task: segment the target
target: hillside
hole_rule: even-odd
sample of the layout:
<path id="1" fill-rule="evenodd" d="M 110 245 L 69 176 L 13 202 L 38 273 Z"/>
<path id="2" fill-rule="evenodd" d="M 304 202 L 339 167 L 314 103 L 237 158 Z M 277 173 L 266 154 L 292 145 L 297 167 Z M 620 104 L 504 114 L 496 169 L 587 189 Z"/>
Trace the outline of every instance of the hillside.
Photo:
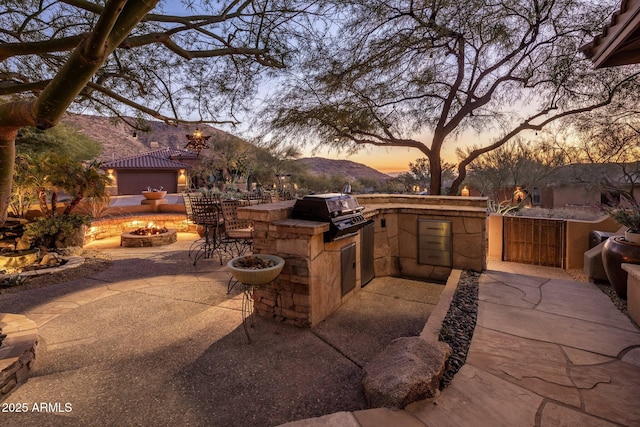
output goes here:
<path id="1" fill-rule="evenodd" d="M 121 121 L 116 121 L 107 117 L 84 115 L 77 115 L 67 114 L 61 122 L 73 125 L 80 131 L 100 143 L 103 149 L 100 160 L 106 161 L 138 154 L 162 148 L 183 148 L 187 142 L 186 135 L 192 133 L 199 126 L 205 135 L 211 135 L 210 143 L 217 140 L 237 137 L 225 132 L 207 125 L 185 125 L 171 126 L 162 122 L 152 121 L 143 121 L 145 130 L 135 132 Z"/>
<path id="2" fill-rule="evenodd" d="M 199 126 L 205 135 L 211 135 L 210 145 L 223 140 L 239 138 L 223 131 L 207 125 L 186 125 L 170 126 L 162 122 L 152 121 L 143 121 L 146 131 L 136 131 L 134 137 L 134 131 L 121 121 L 99 116 L 67 114 L 61 122 L 73 125 L 81 132 L 100 143 L 103 149 L 99 159 L 103 161 L 108 161 L 118 158 L 126 157 L 162 148 L 183 148 L 187 142 L 186 135 L 192 133 Z M 387 180 L 389 176 L 365 165 L 347 160 L 337 160 L 322 158 L 303 158 L 296 161 L 305 170 L 317 175 L 341 176 L 348 180 L 356 180 L 360 178 L 366 178 L 376 180 Z"/>
<path id="3" fill-rule="evenodd" d="M 315 157 L 313 158 L 303 158 L 296 160 L 297 164 L 302 165 L 303 169 L 316 175 L 341 176 L 348 180 L 355 180 L 363 178 L 379 181 L 385 180 L 391 177 L 381 172 L 366 165 L 347 160 L 338 160 Z"/>

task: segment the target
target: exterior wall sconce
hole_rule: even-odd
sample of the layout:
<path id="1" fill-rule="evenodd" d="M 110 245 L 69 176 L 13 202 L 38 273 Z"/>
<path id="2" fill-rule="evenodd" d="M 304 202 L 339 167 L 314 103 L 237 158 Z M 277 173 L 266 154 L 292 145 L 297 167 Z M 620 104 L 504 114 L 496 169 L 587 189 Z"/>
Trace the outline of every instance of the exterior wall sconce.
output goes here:
<path id="1" fill-rule="evenodd" d="M 179 173 L 177 178 L 177 182 L 178 186 L 185 186 L 187 181 L 186 173 L 185 169 L 179 169 Z"/>
<path id="2" fill-rule="evenodd" d="M 526 196 L 525 192 L 522 187 L 518 186 L 515 190 L 513 196 L 513 202 L 517 204 L 523 203 L 525 200 Z"/>
<path id="3" fill-rule="evenodd" d="M 468 187 L 466 186 L 465 185 L 461 191 L 461 196 L 465 197 L 469 197 L 470 193 L 470 191 Z"/>
<path id="4" fill-rule="evenodd" d="M 108 169 L 106 170 L 107 174 L 107 178 L 111 181 L 111 185 L 114 185 L 116 180 L 116 178 L 114 174 L 114 169 Z"/>

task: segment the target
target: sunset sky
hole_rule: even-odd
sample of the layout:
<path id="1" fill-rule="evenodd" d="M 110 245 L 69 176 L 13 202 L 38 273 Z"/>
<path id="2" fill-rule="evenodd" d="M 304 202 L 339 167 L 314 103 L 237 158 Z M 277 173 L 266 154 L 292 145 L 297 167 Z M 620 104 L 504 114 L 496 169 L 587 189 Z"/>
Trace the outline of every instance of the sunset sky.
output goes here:
<path id="1" fill-rule="evenodd" d="M 405 172 L 409 170 L 409 163 L 414 162 L 419 158 L 426 157 L 423 153 L 416 149 L 400 147 L 387 148 L 377 147 L 365 147 L 357 153 L 349 156 L 345 153 L 339 153 L 329 148 L 314 152 L 310 149 L 302 148 L 304 157 L 321 157 L 335 159 L 349 160 L 367 165 L 384 173 Z M 465 146 L 474 138 L 464 137 L 457 141 L 449 140 L 443 146 L 442 156 L 447 162 L 456 163 L 455 146 Z M 184 9 L 182 4 L 165 1 L 163 4 L 165 12 L 176 15 L 183 15 L 190 13 Z M 264 99 L 270 90 L 277 90 L 277 86 L 273 86 L 273 82 L 268 81 L 262 83 L 256 100 Z M 416 137 L 416 139 L 429 145 L 430 135 Z M 248 131 L 240 125 L 240 135 Z M 236 133 L 232 130 L 222 127 L 222 129 Z M 251 122 L 251 118 L 247 118 L 247 123 Z"/>
<path id="2" fill-rule="evenodd" d="M 373 147 L 375 148 L 365 149 L 355 155 L 337 154 L 333 151 L 321 151 L 314 154 L 307 152 L 303 153 L 305 157 L 323 157 L 327 158 L 348 160 L 364 164 L 384 173 L 404 172 L 408 171 L 410 162 L 415 162 L 417 158 L 425 157 L 423 153 L 415 149 L 398 147 L 394 148 L 389 148 Z"/>
<path id="3" fill-rule="evenodd" d="M 417 149 L 401 147 L 386 148 L 378 147 L 372 147 L 370 148 L 363 148 L 359 153 L 352 155 L 348 155 L 343 153 L 338 154 L 333 150 L 323 150 L 313 153 L 309 150 L 304 150 L 303 157 L 321 157 L 333 159 L 341 159 L 348 160 L 364 164 L 385 173 L 404 172 L 409 171 L 409 162 L 415 162 L 417 158 L 427 157 Z M 469 136 L 456 141 L 451 140 L 446 142 L 443 148 L 442 155 L 445 161 L 452 163 L 456 163 L 455 149 L 459 146 L 467 146 L 472 138 Z M 416 139 L 422 142 L 429 142 L 429 135 L 421 137 L 416 137 Z"/>
<path id="4" fill-rule="evenodd" d="M 335 157 L 331 156 L 333 158 L 337 158 L 349 160 L 367 165 L 384 173 L 403 172 L 409 170 L 409 162 L 415 162 L 417 158 L 424 157 L 424 154 L 417 150 L 412 148 L 382 148 L 377 147 L 367 150 L 363 150 L 357 154 L 349 156 L 344 155 Z"/>

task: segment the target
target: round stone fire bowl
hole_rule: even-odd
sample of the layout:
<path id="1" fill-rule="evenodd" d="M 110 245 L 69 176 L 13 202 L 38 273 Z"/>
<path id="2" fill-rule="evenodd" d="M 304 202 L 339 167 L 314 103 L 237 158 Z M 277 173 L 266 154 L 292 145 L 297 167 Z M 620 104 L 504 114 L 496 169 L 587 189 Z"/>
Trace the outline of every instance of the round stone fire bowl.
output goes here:
<path id="1" fill-rule="evenodd" d="M 235 279 L 239 282 L 249 285 L 262 285 L 267 284 L 275 280 L 282 270 L 285 263 L 284 259 L 278 256 L 265 254 L 255 254 L 251 256 L 273 261 L 277 264 L 272 267 L 261 269 L 250 269 L 235 267 L 234 265 L 236 261 L 245 257 L 243 256 L 237 257 L 232 259 L 227 263 L 227 267 Z"/>
<path id="2" fill-rule="evenodd" d="M 125 247 L 152 247 L 168 245 L 177 241 L 177 229 L 168 229 L 167 232 L 163 233 L 147 235 L 137 235 L 129 233 L 121 233 L 121 242 L 120 246 Z"/>

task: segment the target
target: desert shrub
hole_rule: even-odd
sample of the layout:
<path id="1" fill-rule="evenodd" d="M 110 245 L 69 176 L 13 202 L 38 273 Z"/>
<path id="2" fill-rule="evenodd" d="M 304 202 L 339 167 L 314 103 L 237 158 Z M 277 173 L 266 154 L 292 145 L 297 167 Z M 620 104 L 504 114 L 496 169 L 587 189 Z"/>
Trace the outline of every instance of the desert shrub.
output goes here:
<path id="1" fill-rule="evenodd" d="M 40 217 L 35 221 L 27 224 L 23 239 L 28 239 L 31 247 L 63 248 L 74 246 L 82 246 L 83 242 L 85 226 L 90 225 L 90 217 L 86 215 L 71 214 L 69 215 L 56 215 L 49 217 Z"/>

